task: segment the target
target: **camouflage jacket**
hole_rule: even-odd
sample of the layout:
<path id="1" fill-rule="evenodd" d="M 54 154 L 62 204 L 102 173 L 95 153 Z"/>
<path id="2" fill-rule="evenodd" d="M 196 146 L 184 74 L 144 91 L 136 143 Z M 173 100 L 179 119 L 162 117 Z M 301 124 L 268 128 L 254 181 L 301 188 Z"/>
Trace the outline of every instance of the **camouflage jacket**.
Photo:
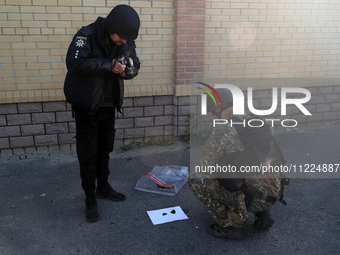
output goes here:
<path id="1" fill-rule="evenodd" d="M 225 118 L 228 120 L 227 124 L 220 125 L 216 125 L 213 129 L 211 134 L 206 143 L 202 151 L 200 161 L 200 166 L 215 166 L 220 160 L 224 155 L 230 154 L 239 151 L 243 151 L 244 147 L 241 142 L 238 136 L 236 129 L 230 125 L 230 120 L 233 116 L 232 112 Z M 266 178 L 246 178 L 246 184 L 254 186 L 257 189 L 265 194 L 272 196 L 278 197 L 280 192 L 281 186 L 281 180 L 279 174 L 271 174 L 269 178 L 262 176 Z M 241 116 L 237 116 L 237 117 L 247 121 L 252 116 L 246 115 Z"/>

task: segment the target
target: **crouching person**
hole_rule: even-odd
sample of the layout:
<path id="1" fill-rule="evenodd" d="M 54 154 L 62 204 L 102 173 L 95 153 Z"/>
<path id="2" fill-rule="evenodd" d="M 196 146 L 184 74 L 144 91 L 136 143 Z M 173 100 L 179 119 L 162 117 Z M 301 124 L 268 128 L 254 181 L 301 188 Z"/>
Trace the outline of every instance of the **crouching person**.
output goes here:
<path id="1" fill-rule="evenodd" d="M 259 230 L 264 229 L 268 229 L 275 222 L 269 216 L 269 208 L 275 204 L 278 200 L 285 203 L 282 199 L 283 195 L 283 186 L 288 179 L 283 179 L 279 173 L 270 173 L 263 175 L 238 175 L 226 173 L 218 176 L 200 173 L 197 172 L 192 174 L 188 181 L 190 189 L 217 222 L 207 227 L 208 233 L 217 238 L 234 239 L 239 239 L 243 237 L 242 228 L 246 225 L 248 218 L 247 212 L 251 212 L 255 214 L 255 218 L 254 227 Z M 266 124 L 261 127 L 250 127 L 246 125 L 233 125 L 230 123 L 246 123 L 253 117 L 249 115 L 237 116 L 233 114 L 233 109 L 232 105 L 233 99 L 231 92 L 227 89 L 216 89 L 220 97 L 223 104 L 215 104 L 212 98 L 207 97 L 207 112 L 211 112 L 215 119 L 225 119 L 229 121 L 225 124 L 214 127 L 210 136 L 205 145 L 201 154 L 200 163 L 202 167 L 222 165 L 232 166 L 239 172 L 242 166 L 256 166 L 267 165 L 278 166 L 283 165 L 285 161 L 279 148 L 274 139 L 271 128 Z M 216 98 L 216 102 L 220 101 Z"/>

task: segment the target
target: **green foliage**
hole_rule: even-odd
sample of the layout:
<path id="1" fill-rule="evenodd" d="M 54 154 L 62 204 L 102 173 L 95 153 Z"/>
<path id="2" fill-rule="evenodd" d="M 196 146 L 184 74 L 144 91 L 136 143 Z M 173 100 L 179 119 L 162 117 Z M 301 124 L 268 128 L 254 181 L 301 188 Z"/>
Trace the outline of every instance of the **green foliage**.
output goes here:
<path id="1" fill-rule="evenodd" d="M 142 141 L 136 141 L 135 144 L 140 147 L 148 146 L 149 145 L 153 145 L 168 146 L 171 144 L 169 140 L 166 138 L 160 139 L 159 138 L 157 142 L 154 138 L 152 138 L 146 142 Z M 133 149 L 134 145 L 130 143 L 130 144 L 125 145 L 121 147 L 120 146 L 120 151 L 117 152 L 117 154 L 119 153 L 123 153 Z"/>
<path id="2" fill-rule="evenodd" d="M 121 152 L 125 152 L 133 149 L 133 148 L 132 144 L 128 144 L 126 145 L 125 145 L 120 148 L 121 150 Z"/>
<path id="3" fill-rule="evenodd" d="M 194 114 L 190 113 L 192 114 L 188 115 L 189 118 L 185 121 L 187 124 L 185 132 L 185 134 L 182 138 L 186 143 L 190 143 L 190 139 L 191 131 L 194 127 L 191 126 L 192 121 L 194 117 Z"/>
<path id="4" fill-rule="evenodd" d="M 169 140 L 165 138 L 163 139 L 158 139 L 158 141 L 155 141 L 154 138 L 149 139 L 147 142 L 142 141 L 144 142 L 137 141 L 136 144 L 141 147 L 143 147 L 149 145 L 154 145 L 169 146 L 170 144 Z"/>

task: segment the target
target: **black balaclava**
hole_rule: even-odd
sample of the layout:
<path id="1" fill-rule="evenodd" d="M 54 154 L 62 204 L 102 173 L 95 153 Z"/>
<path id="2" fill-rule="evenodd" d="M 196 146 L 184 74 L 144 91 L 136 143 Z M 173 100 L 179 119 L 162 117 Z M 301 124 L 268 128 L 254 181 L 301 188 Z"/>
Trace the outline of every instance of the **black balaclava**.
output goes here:
<path id="1" fill-rule="evenodd" d="M 105 20 L 105 29 L 111 33 L 115 33 L 124 39 L 129 40 L 135 40 L 138 35 L 140 24 L 140 20 L 138 15 L 136 11 L 131 7 L 127 5 L 118 5 L 112 9 L 112 10 L 108 15 Z"/>

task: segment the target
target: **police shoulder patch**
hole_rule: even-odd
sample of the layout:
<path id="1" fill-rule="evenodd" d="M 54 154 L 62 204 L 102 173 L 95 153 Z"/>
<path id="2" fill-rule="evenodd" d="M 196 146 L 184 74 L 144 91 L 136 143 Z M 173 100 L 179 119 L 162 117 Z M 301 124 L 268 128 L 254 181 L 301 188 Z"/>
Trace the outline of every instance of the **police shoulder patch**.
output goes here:
<path id="1" fill-rule="evenodd" d="M 87 39 L 86 37 L 82 36 L 77 36 L 75 42 L 76 47 L 83 48 L 85 46 Z"/>

